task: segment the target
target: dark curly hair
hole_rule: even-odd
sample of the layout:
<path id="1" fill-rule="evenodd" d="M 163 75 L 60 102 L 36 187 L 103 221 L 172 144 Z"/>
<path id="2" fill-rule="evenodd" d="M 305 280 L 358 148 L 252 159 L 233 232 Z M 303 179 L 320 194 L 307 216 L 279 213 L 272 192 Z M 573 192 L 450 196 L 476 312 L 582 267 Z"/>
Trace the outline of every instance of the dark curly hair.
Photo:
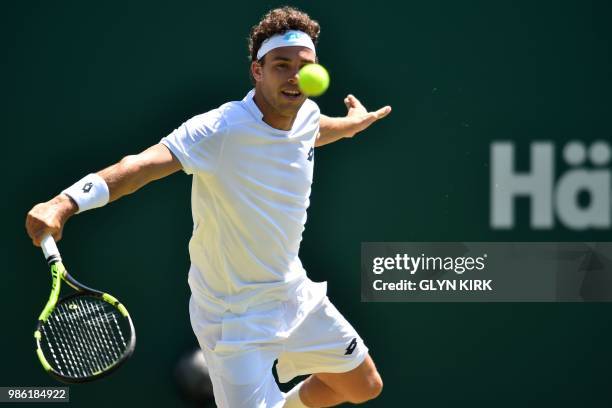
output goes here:
<path id="1" fill-rule="evenodd" d="M 309 15 L 295 8 L 288 6 L 283 7 L 274 9 L 266 14 L 259 23 L 251 28 L 248 44 L 251 61 L 257 61 L 257 53 L 263 42 L 274 35 L 283 33 L 290 30 L 297 30 L 302 31 L 309 35 L 316 46 L 320 31 L 320 27 L 318 22 L 310 18 Z"/>

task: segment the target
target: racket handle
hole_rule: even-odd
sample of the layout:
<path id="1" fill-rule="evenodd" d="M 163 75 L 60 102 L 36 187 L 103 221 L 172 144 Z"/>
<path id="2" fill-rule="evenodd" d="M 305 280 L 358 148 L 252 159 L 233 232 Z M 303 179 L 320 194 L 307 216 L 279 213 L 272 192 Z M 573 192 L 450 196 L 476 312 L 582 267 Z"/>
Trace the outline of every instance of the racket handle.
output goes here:
<path id="1" fill-rule="evenodd" d="M 50 235 L 46 235 L 41 242 L 41 247 L 43 251 L 46 260 L 50 263 L 53 261 L 61 261 L 61 257 L 54 238 Z"/>

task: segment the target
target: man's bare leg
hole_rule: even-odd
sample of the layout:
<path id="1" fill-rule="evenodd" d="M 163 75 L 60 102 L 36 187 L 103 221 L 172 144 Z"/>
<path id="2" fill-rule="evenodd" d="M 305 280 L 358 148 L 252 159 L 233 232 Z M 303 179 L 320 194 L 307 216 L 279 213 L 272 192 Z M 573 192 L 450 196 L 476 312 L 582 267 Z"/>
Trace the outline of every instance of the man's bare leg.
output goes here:
<path id="1" fill-rule="evenodd" d="M 290 408 L 306 406 L 310 408 L 329 407 L 338 405 L 345 402 L 357 404 L 376 398 L 382 390 L 382 380 L 371 358 L 368 354 L 363 363 L 354 369 L 344 373 L 321 373 L 313 374 L 302 383 L 298 385 L 299 402 L 296 398 L 295 392 L 290 392 L 285 407 Z"/>

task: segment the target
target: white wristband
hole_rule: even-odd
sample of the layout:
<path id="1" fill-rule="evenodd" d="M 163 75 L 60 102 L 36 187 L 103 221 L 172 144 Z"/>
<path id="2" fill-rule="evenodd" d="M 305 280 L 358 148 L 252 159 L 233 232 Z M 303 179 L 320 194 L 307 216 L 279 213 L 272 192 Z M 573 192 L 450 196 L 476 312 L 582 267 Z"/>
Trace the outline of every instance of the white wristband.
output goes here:
<path id="1" fill-rule="evenodd" d="M 62 193 L 67 195 L 73 199 L 78 206 L 77 214 L 91 209 L 101 207 L 107 204 L 109 200 L 109 190 L 107 185 L 103 178 L 96 174 L 93 173 L 86 176 L 68 188 L 62 191 Z"/>

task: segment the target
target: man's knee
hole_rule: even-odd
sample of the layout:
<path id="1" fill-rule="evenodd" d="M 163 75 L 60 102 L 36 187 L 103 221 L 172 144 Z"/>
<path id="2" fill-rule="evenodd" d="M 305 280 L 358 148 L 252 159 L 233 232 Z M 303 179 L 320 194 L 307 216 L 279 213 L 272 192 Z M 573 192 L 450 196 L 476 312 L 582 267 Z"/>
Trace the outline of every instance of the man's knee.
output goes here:
<path id="1" fill-rule="evenodd" d="M 320 373 L 314 375 L 331 389 L 342 401 L 358 404 L 374 399 L 382 392 L 383 384 L 381 377 L 377 370 L 371 357 L 368 354 L 365 359 L 359 366 L 352 370 L 347 372 L 334 374 L 330 373 Z"/>
<path id="2" fill-rule="evenodd" d="M 377 398 L 380 394 L 382 392 L 383 384 L 380 374 L 376 371 L 372 373 L 368 374 L 364 380 L 359 387 L 355 387 L 352 391 L 347 397 L 348 402 L 355 404 L 363 403 L 370 400 Z"/>

